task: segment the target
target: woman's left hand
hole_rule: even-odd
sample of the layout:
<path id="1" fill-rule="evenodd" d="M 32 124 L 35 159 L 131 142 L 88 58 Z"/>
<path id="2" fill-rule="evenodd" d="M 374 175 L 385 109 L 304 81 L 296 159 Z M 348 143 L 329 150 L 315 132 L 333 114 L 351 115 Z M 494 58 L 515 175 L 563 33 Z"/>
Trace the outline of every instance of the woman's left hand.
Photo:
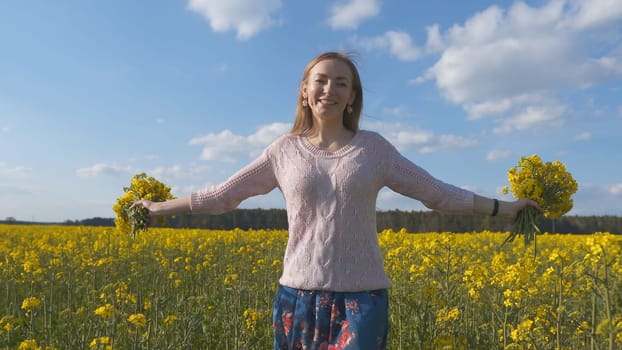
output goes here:
<path id="1" fill-rule="evenodd" d="M 527 207 L 532 207 L 539 211 L 540 212 L 542 212 L 542 208 L 540 207 L 539 203 L 533 200 L 529 199 L 520 199 L 513 202 L 510 202 L 510 204 L 508 212 L 508 216 L 510 216 L 514 221 L 517 217 L 519 212 L 523 209 Z"/>

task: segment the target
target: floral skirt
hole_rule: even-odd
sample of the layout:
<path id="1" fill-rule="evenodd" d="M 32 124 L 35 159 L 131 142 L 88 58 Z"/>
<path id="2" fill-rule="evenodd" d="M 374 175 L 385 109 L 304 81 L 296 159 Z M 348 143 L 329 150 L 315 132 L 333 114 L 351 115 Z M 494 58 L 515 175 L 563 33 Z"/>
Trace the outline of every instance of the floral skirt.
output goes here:
<path id="1" fill-rule="evenodd" d="M 280 286 L 275 299 L 273 310 L 274 350 L 283 350 L 301 349 L 310 350 L 340 350 L 347 349 L 368 350 L 385 349 L 386 345 L 388 329 L 388 293 L 386 289 L 362 292 L 335 292 L 302 290 Z"/>

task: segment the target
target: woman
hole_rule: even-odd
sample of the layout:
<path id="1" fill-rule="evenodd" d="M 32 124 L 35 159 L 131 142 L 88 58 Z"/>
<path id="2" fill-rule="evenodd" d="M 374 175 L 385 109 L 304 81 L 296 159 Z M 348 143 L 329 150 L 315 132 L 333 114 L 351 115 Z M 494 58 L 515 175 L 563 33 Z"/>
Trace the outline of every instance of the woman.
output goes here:
<path id="1" fill-rule="evenodd" d="M 264 150 L 261 156 L 223 183 L 194 193 L 187 197 L 156 203 L 144 200 L 139 202 L 154 216 L 177 214 L 186 212 L 216 214 L 234 209 L 241 201 L 251 196 L 266 193 L 278 187 L 285 198 L 289 227 L 289 237 L 285 253 L 283 271 L 273 308 L 274 349 L 385 349 L 388 329 L 388 305 L 387 290 L 391 284 L 384 270 L 376 232 L 376 200 L 379 190 L 386 186 L 397 192 L 421 201 L 429 208 L 450 213 L 477 213 L 487 215 L 498 215 L 513 219 L 522 208 L 529 205 L 539 209 L 538 203 L 526 199 L 510 202 L 483 197 L 466 190 L 441 182 L 405 158 L 386 140 L 378 134 L 358 128 L 363 101 L 361 81 L 356 66 L 346 54 L 329 52 L 316 56 L 305 68 L 301 81 L 295 121 L 291 132 L 279 138 Z"/>

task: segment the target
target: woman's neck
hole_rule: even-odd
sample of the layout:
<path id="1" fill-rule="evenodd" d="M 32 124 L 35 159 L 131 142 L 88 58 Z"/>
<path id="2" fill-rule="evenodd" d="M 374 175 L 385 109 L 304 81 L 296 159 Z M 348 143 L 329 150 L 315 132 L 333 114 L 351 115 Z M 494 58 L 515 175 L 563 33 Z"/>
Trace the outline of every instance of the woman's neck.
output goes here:
<path id="1" fill-rule="evenodd" d="M 339 127 L 323 128 L 319 127 L 311 129 L 307 135 L 308 140 L 315 146 L 320 149 L 333 152 L 345 146 L 350 142 L 354 135 L 353 131 L 347 129 L 342 125 Z"/>

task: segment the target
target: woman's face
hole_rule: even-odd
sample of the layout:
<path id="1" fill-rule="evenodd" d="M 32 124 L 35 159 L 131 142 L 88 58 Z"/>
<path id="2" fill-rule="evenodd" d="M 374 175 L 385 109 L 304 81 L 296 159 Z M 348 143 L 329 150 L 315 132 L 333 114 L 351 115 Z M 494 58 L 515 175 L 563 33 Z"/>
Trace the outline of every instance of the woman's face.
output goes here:
<path id="1" fill-rule="evenodd" d="M 303 99 L 306 99 L 313 115 L 314 119 L 318 118 L 324 121 L 337 121 L 342 122 L 343 114 L 348 104 L 352 104 L 355 98 L 355 92 L 352 87 L 352 73 L 349 66 L 343 61 L 336 59 L 328 59 L 318 62 L 310 71 L 308 77 L 302 88 Z"/>

